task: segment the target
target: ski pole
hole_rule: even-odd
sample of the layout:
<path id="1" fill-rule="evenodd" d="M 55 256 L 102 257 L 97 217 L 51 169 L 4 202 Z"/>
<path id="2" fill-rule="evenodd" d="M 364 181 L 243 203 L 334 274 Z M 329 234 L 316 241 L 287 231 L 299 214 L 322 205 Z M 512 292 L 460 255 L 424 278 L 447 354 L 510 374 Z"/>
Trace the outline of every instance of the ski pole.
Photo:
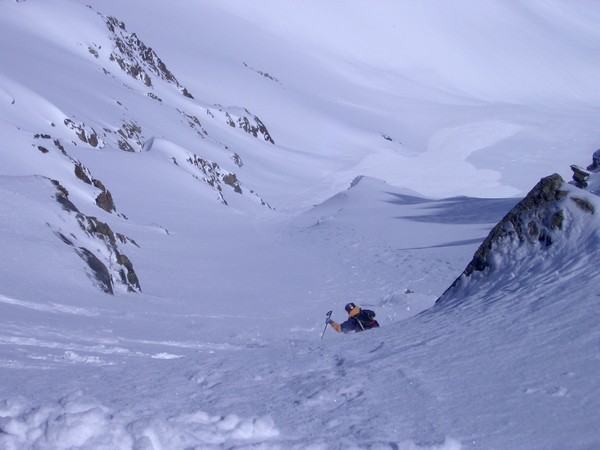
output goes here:
<path id="1" fill-rule="evenodd" d="M 325 332 L 329 323 L 330 318 L 332 314 L 332 311 L 329 311 L 326 315 L 326 322 L 324 330 L 321 337 L 321 341 L 323 339 Z"/>

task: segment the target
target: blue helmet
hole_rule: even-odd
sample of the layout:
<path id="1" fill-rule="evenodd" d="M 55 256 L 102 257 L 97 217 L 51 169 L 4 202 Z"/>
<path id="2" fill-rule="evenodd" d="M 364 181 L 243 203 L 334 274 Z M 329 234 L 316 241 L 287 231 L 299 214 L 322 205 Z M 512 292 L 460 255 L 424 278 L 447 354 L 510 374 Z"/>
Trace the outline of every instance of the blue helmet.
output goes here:
<path id="1" fill-rule="evenodd" d="M 349 313 L 355 308 L 356 308 L 356 305 L 354 303 L 350 302 L 351 303 L 346 304 L 345 309 L 346 312 Z"/>

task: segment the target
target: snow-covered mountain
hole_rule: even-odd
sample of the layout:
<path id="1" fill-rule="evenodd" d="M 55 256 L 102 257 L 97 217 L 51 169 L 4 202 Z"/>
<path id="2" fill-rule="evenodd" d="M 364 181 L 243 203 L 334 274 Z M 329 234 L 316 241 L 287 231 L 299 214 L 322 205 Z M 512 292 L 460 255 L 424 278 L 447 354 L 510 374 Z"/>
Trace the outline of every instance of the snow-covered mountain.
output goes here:
<path id="1" fill-rule="evenodd" d="M 473 2 L 337 1 L 174 1 L 152 4 L 138 0 L 0 0 L 0 392 L 0 448 L 220 448 L 401 449 L 600 448 L 597 426 L 600 397 L 596 258 L 599 242 L 598 153 L 587 169 L 575 167 L 580 181 L 569 183 L 571 163 L 585 166 L 600 142 L 599 5 L 590 1 Z M 382 328 L 357 335 L 337 335 L 329 328 L 321 341 L 326 310 L 341 322 L 347 301 L 376 311 Z"/>

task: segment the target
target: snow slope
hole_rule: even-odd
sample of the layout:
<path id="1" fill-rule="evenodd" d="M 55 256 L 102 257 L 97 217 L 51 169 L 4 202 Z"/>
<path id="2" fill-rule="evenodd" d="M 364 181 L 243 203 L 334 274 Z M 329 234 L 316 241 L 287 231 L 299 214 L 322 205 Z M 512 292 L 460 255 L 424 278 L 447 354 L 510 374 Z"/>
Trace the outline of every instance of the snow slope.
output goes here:
<path id="1" fill-rule="evenodd" d="M 479 2 L 315 2 L 174 1 L 156 4 L 139 1 L 7 0 L 0 3 L 0 252 L 0 448 L 220 448 L 403 449 L 600 448 L 596 424 L 600 401 L 595 256 L 598 250 L 598 198 L 565 185 L 564 228 L 549 248 L 507 242 L 494 249 L 494 270 L 473 275 L 456 289 L 447 291 L 489 232 L 541 176 L 558 171 L 567 179 L 569 163 L 586 161 L 598 142 L 598 7 L 595 2 L 533 1 L 523 5 L 491 0 Z M 331 309 L 339 322 L 349 300 L 377 311 L 381 329 L 343 337 L 328 329 L 323 340 L 324 313 Z M 595 212 L 582 210 L 571 198 L 582 198 Z"/>
<path id="2" fill-rule="evenodd" d="M 419 7 L 401 2 L 380 2 L 377 8 L 360 0 L 342 8 L 336 3 L 307 2 L 283 6 L 269 0 L 250 5 L 243 2 L 174 2 L 147 8 L 144 2 L 79 2 L 64 0 L 4 2 L 2 52 L 13 62 L 3 70 L 7 98 L 17 97 L 19 83 L 67 116 L 74 116 L 89 127 L 117 129 L 125 122 L 135 121 L 142 129 L 139 140 L 159 136 L 248 177 L 247 184 L 275 207 L 306 206 L 325 199 L 346 187 L 357 175 L 367 175 L 432 196 L 471 195 L 499 197 L 523 194 L 541 177 L 566 167 L 575 160 L 587 159 L 597 143 L 597 44 L 600 38 L 594 25 L 598 12 L 590 2 L 532 2 L 523 6 L 488 0 L 475 7 L 468 2 L 442 6 L 434 2 L 420 2 Z M 112 46 L 101 16 L 123 20 L 127 29 L 155 51 L 179 82 L 195 96 L 193 101 L 155 78 L 152 88 L 122 72 L 108 54 Z M 261 119 L 274 137 L 274 147 L 232 137 L 221 120 L 206 118 L 207 108 L 218 114 L 217 106 L 246 108 Z M 181 128 L 185 116 L 176 110 L 197 117 L 211 137 L 198 148 L 197 134 Z M 240 155 L 246 166 L 238 169 L 230 163 L 231 152 Z M 35 133 L 53 131 L 41 122 L 28 126 Z M 422 183 L 423 173 L 444 183 Z M 35 104 L 24 99 L 7 111 L 13 116 L 21 103 Z M 151 101 L 148 94 L 158 97 L 163 102 Z M 232 150 L 224 154 L 222 144 Z"/>
<path id="3" fill-rule="evenodd" d="M 326 287 L 339 294 L 354 295 L 360 292 L 364 267 L 380 267 L 378 287 L 395 285 L 386 276 L 380 237 L 396 244 L 395 251 L 406 257 L 396 276 L 423 274 L 424 281 L 396 280 L 396 286 L 413 288 L 413 295 L 400 291 L 386 297 L 371 287 L 371 303 L 357 299 L 378 311 L 383 328 L 353 336 L 336 335 L 329 329 L 323 342 L 316 307 L 311 321 L 302 329 L 302 314 L 314 307 L 304 299 L 298 313 L 291 304 L 272 312 L 272 324 L 256 316 L 203 316 L 203 310 L 179 316 L 181 305 L 168 299 L 146 297 L 115 302 L 107 298 L 77 309 L 64 304 L 33 302 L 2 296 L 3 316 L 12 318 L 3 332 L 3 370 L 10 375 L 3 384 L 2 443 L 5 447 L 84 448 L 407 448 L 594 448 L 600 443 L 595 425 L 600 396 L 598 381 L 591 375 L 599 369 L 595 256 L 598 250 L 598 217 L 568 202 L 563 239 L 556 239 L 551 247 L 509 244 L 499 247 L 494 273 L 478 275 L 464 288 L 451 294 L 455 300 L 397 322 L 413 304 L 412 297 L 426 299 L 427 287 L 443 286 L 457 269 L 445 269 L 432 255 L 454 261 L 474 244 L 459 246 L 456 239 L 474 232 L 474 224 L 446 224 L 446 241 L 436 234 L 424 249 L 406 248 L 394 232 L 398 222 L 418 228 L 436 228 L 448 215 L 435 213 L 459 204 L 464 216 L 482 209 L 480 200 L 474 209 L 467 199 L 438 202 L 426 201 L 398 192 L 389 200 L 389 186 L 363 179 L 350 190 L 319 207 L 302 219 L 301 236 L 290 240 L 290 227 L 285 225 L 286 240 L 273 239 L 272 252 L 284 241 L 298 254 L 311 254 L 318 245 L 319 265 L 332 279 Z M 333 235 L 345 243 L 367 241 L 352 281 L 331 270 L 334 263 L 357 255 L 358 248 L 336 246 L 337 258 L 328 258 Z M 600 203 L 595 196 L 567 186 L 571 196 L 584 198 L 597 209 Z M 367 215 L 382 226 L 375 237 L 371 227 L 360 227 Z M 306 261 L 294 256 L 287 263 L 306 272 Z M 236 323 L 239 339 L 226 334 L 230 323 Z M 339 300 L 333 316 L 339 320 L 345 298 Z M 288 284 L 286 293 L 300 301 L 299 292 Z M 506 206 L 487 202 L 496 215 Z M 288 264 L 272 275 L 285 278 Z M 386 219 L 389 227 L 387 236 L 381 228 Z M 319 224 L 305 227 L 317 217 Z M 321 308 L 327 300 L 314 300 Z M 262 327 L 246 323 L 256 319 Z"/>
<path id="4" fill-rule="evenodd" d="M 479 2 L 457 1 L 441 5 L 436 1 L 408 2 L 389 1 L 315 2 L 239 1 L 176 3 L 145 9 L 135 0 L 124 6 L 111 0 L 97 3 L 104 12 L 120 15 L 135 30 L 153 41 L 193 91 L 212 102 L 227 104 L 243 103 L 259 114 L 276 132 L 278 144 L 318 157 L 317 193 L 328 192 L 322 199 L 344 188 L 356 175 L 368 175 L 433 196 L 468 195 L 499 197 L 523 194 L 541 177 L 568 167 L 574 160 L 586 160 L 597 145 L 598 68 L 596 64 L 600 37 L 596 25 L 599 13 L 595 2 L 535 1 L 520 5 L 493 0 Z M 439 184 L 421 182 L 423 173 L 447 182 Z M 178 12 L 183 5 L 188 13 L 184 20 Z M 275 81 L 260 75 L 257 71 L 273 76 Z M 323 154 L 333 158 L 322 161 Z"/>

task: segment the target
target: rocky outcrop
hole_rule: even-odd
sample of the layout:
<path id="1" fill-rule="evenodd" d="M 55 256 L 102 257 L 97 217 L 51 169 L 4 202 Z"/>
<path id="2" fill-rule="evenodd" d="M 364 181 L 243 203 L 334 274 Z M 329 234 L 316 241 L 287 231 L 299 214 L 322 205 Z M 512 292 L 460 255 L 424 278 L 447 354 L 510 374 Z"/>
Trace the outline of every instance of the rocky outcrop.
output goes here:
<path id="1" fill-rule="evenodd" d="M 163 80 L 176 86 L 185 97 L 193 98 L 187 88 L 183 87 L 166 65 L 158 56 L 154 50 L 139 39 L 135 33 L 129 33 L 124 23 L 116 18 L 109 16 L 105 16 L 99 13 L 111 34 L 111 39 L 113 43 L 113 48 L 109 56 L 109 60 L 117 63 L 120 69 L 133 78 L 142 82 L 148 87 L 153 87 L 153 77 L 159 79 Z M 89 51 L 95 58 L 99 58 L 102 48 L 90 45 Z"/>
<path id="2" fill-rule="evenodd" d="M 224 170 L 215 162 L 209 161 L 199 157 L 196 155 L 192 155 L 187 159 L 187 163 L 197 168 L 200 173 L 200 175 L 195 178 L 202 180 L 216 191 L 219 201 L 225 205 L 228 205 L 223 192 L 223 184 L 231 186 L 236 193 L 243 194 L 243 193 L 236 175 Z"/>
<path id="3" fill-rule="evenodd" d="M 92 273 L 96 285 L 104 292 L 108 294 L 114 295 L 112 278 L 105 264 L 89 250 L 86 248 L 80 247 L 75 249 L 76 253 L 87 263 Z"/>
<path id="4" fill-rule="evenodd" d="M 98 134 L 94 129 L 90 127 L 86 127 L 85 123 L 78 123 L 72 119 L 68 118 L 64 118 L 64 125 L 75 133 L 79 140 L 95 148 L 100 148 L 104 147 L 104 142 L 100 138 Z"/>
<path id="5" fill-rule="evenodd" d="M 125 151 L 132 152 L 140 151 L 143 147 L 143 142 L 144 138 L 142 134 L 142 128 L 138 123 L 132 120 L 133 121 L 125 121 L 120 128 L 116 130 L 116 134 L 118 135 L 117 144 L 120 149 Z"/>
<path id="6" fill-rule="evenodd" d="M 594 215 L 596 209 L 589 199 L 589 194 L 578 195 L 577 190 L 571 187 L 556 173 L 544 178 L 495 226 L 475 253 L 472 259 L 463 272 L 437 301 L 437 306 L 453 296 L 448 295 L 465 284 L 468 279 L 477 272 L 492 273 L 502 261 L 508 261 L 516 258 L 527 258 L 536 246 L 540 252 L 545 252 L 551 247 L 566 239 L 566 219 L 572 220 L 573 214 L 583 213 Z M 527 245 L 532 249 L 521 252 L 515 251 Z M 575 210 L 570 205 L 576 205 Z"/>
<path id="7" fill-rule="evenodd" d="M 591 174 L 589 172 L 577 165 L 571 165 L 571 170 L 574 172 L 573 177 L 573 184 L 579 188 L 584 189 L 588 187 L 588 180 Z"/>
<path id="8" fill-rule="evenodd" d="M 199 137 L 204 139 L 208 136 L 208 132 L 205 130 L 197 116 L 189 114 L 179 109 L 178 108 L 178 112 L 183 116 L 190 127 L 195 130 Z"/>
<path id="9" fill-rule="evenodd" d="M 214 117 L 219 114 L 223 114 L 225 118 L 226 123 L 233 128 L 237 128 L 251 135 L 256 138 L 260 137 L 265 141 L 275 145 L 275 142 L 266 126 L 259 117 L 253 114 L 247 108 L 224 108 L 220 105 L 215 105 L 218 109 L 218 111 L 213 111 L 212 116 Z"/>
<path id="10" fill-rule="evenodd" d="M 218 200 L 225 205 L 229 205 L 225 195 L 226 191 L 225 187 L 229 188 L 237 195 L 249 195 L 251 199 L 258 202 L 262 205 L 272 209 L 269 205 L 252 190 L 245 192 L 236 174 L 228 171 L 220 167 L 218 163 L 204 159 L 194 154 L 188 156 L 186 162 L 195 169 L 196 174 L 193 174 L 194 177 L 210 186 L 217 194 Z M 180 165 L 175 157 L 172 157 L 174 164 Z"/>
<path id="11" fill-rule="evenodd" d="M 263 77 L 275 82 L 279 84 L 281 84 L 279 80 L 275 77 L 267 72 L 262 71 L 248 65 L 247 63 L 243 62 L 244 67 L 254 72 Z"/>
<path id="12" fill-rule="evenodd" d="M 69 200 L 69 194 L 66 188 L 65 188 L 56 180 L 51 180 L 52 184 L 55 186 L 56 190 L 55 199 L 62 207 L 64 211 L 79 213 L 79 211 L 75 205 Z"/>
<path id="13" fill-rule="evenodd" d="M 96 205 L 107 212 L 111 213 L 116 212 L 116 207 L 111 194 L 106 188 L 102 182 L 92 177 L 88 169 L 79 162 L 75 163 L 75 175 L 85 183 L 93 186 L 100 190 L 100 192 L 96 198 Z"/>
<path id="14" fill-rule="evenodd" d="M 83 239 L 75 233 L 66 234 L 58 230 L 54 232 L 65 244 L 72 246 L 77 254 L 85 261 L 90 272 L 90 277 L 97 286 L 104 292 L 111 294 L 115 294 L 115 282 L 121 285 L 129 292 L 137 292 L 141 291 L 140 283 L 131 261 L 119 248 L 119 243 L 132 243 L 137 246 L 135 242 L 124 235 L 114 232 L 110 226 L 94 217 L 83 214 L 77 208 L 69 199 L 69 193 L 57 180 L 51 180 L 56 189 L 55 199 L 60 203 L 64 210 L 74 214 L 76 222 L 87 238 Z M 78 170 L 81 178 L 89 178 L 88 174 L 82 165 Z M 89 243 L 88 238 L 92 238 L 93 245 Z M 81 241 L 88 242 L 82 245 Z"/>
<path id="15" fill-rule="evenodd" d="M 564 214 L 561 202 L 567 197 L 567 192 L 563 189 L 564 181 L 557 173 L 543 179 L 530 191 L 528 195 L 511 210 L 492 230 L 478 249 L 460 277 L 456 280 L 446 292 L 450 291 L 460 285 L 463 279 L 470 276 L 475 272 L 481 272 L 492 268 L 492 255 L 496 247 L 505 242 L 515 242 L 519 245 L 526 243 L 538 243 L 545 247 L 551 246 L 555 235 L 563 228 Z"/>
<path id="16" fill-rule="evenodd" d="M 588 171 L 596 172 L 600 171 L 600 150 L 598 150 L 593 154 L 592 158 L 592 162 L 587 168 Z"/>
<path id="17" fill-rule="evenodd" d="M 91 236 L 103 242 L 110 255 L 106 262 L 106 266 L 112 268 L 114 272 L 118 275 L 117 277 L 111 276 L 111 287 L 114 282 L 114 278 L 123 285 L 125 286 L 128 292 L 136 292 L 141 291 L 139 280 L 131 262 L 128 257 L 121 252 L 117 244 L 117 239 L 116 235 L 108 224 L 100 221 L 96 218 L 79 213 L 76 217 L 81 229 Z"/>

